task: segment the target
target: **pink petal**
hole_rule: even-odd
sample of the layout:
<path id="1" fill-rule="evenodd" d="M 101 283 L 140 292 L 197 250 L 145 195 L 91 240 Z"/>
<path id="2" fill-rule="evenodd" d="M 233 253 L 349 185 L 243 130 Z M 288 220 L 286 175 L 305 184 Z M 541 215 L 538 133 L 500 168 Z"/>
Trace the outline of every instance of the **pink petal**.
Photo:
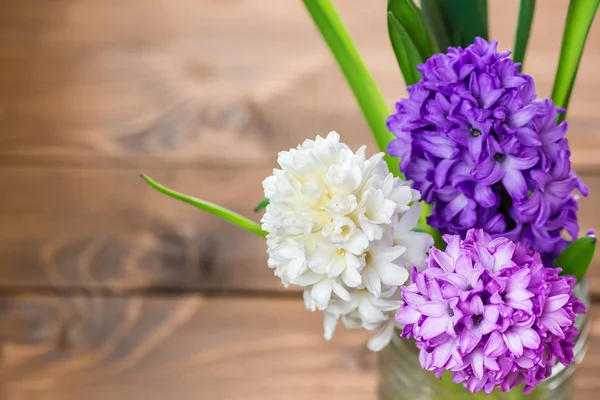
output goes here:
<path id="1" fill-rule="evenodd" d="M 472 355 L 471 364 L 474 374 L 478 379 L 482 379 L 483 377 L 483 355 L 481 349 L 476 349 L 478 350 L 473 351 Z"/>
<path id="2" fill-rule="evenodd" d="M 540 344 L 540 338 L 537 332 L 530 328 L 528 328 L 519 330 L 519 334 L 521 337 L 523 347 L 529 348 L 531 349 L 535 349 L 539 348 Z"/>
<path id="3" fill-rule="evenodd" d="M 421 316 L 422 314 L 420 313 L 412 307 L 405 306 L 399 310 L 396 315 L 396 321 L 402 324 L 416 324 Z"/>
<path id="4" fill-rule="evenodd" d="M 420 330 L 422 338 L 426 340 L 431 339 L 445 332 L 447 318 L 430 318 L 425 319 L 422 325 Z"/>
<path id="5" fill-rule="evenodd" d="M 482 338 L 482 334 L 479 329 L 464 329 L 461 334 L 459 343 L 460 349 L 463 354 L 468 354 L 478 345 Z"/>
<path id="6" fill-rule="evenodd" d="M 544 312 L 552 312 L 557 310 L 563 307 L 568 301 L 571 295 L 567 294 L 560 294 L 562 295 L 558 295 L 547 298 L 544 308 Z"/>
<path id="7" fill-rule="evenodd" d="M 427 316 L 436 318 L 441 317 L 447 313 L 448 307 L 445 303 L 437 302 L 430 301 L 432 302 L 427 302 L 416 306 L 416 309 L 421 313 Z"/>
<path id="8" fill-rule="evenodd" d="M 514 355 L 518 357 L 522 356 L 524 350 L 523 348 L 523 344 L 518 333 L 510 330 L 503 334 L 504 341 L 510 350 Z"/>

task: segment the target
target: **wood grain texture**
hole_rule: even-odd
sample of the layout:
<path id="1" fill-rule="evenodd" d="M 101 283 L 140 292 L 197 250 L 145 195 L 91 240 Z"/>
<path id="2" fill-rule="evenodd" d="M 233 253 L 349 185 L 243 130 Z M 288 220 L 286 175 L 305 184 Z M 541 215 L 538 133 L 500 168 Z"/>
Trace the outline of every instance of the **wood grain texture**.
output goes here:
<path id="1" fill-rule="evenodd" d="M 261 182 L 275 164 L 276 152 L 296 145 L 307 137 L 337 129 L 354 149 L 365 143 L 374 152 L 374 145 L 356 103 L 300 2 L 278 2 L 271 0 L 126 0 L 102 3 L 96 0 L 4 0 L 0 19 L 0 183 L 3 190 L 0 206 L 0 288 L 71 287 L 117 291 L 154 288 L 270 290 L 283 289 L 267 268 L 263 242 L 206 214 L 151 192 L 137 177 L 141 171 L 183 192 L 215 201 L 256 219 L 251 209 L 261 197 Z M 600 106 L 600 81 L 595 67 L 600 61 L 600 24 L 594 24 L 572 100 L 569 137 L 573 148 L 573 163 L 591 187 L 593 196 L 600 192 L 600 117 L 596 111 Z M 335 2 L 390 105 L 406 92 L 386 35 L 385 0 L 373 0 L 368 7 L 354 0 L 339 0 Z M 540 97 L 550 93 L 568 1 L 546 0 L 537 11 L 525 70 L 535 76 Z M 518 0 L 490 0 L 491 30 L 503 49 L 511 47 Z M 582 201 L 582 229 L 600 227 L 600 209 L 590 199 Z M 591 274 L 592 290 L 600 294 L 600 261 L 596 261 Z"/>
<path id="2" fill-rule="evenodd" d="M 182 165 L 206 164 L 271 165 L 278 150 L 295 145 L 307 137 L 337 128 L 352 145 L 373 144 L 353 98 L 335 64 L 299 1 L 276 4 L 273 0 L 199 0 L 127 0 L 111 3 L 94 0 L 5 0 L 0 21 L 0 125 L 0 159 L 3 164 L 63 164 L 80 166 L 109 165 L 173 168 Z M 367 7 L 353 0 L 337 0 L 338 7 L 390 105 L 406 93 L 388 40 L 384 12 L 386 0 L 373 0 Z M 573 99 L 571 115 L 575 124 L 572 134 L 574 148 L 581 149 L 582 164 L 597 163 L 593 151 L 600 148 L 600 139 L 590 140 L 598 131 L 599 82 L 595 66 L 600 59 L 600 29 L 596 23 L 591 33 Z M 549 95 L 557 60 L 567 0 L 547 0 L 537 11 L 525 70 L 536 78 L 539 96 Z M 492 36 L 500 40 L 500 48 L 511 48 L 518 0 L 491 0 L 490 9 Z"/>
<path id="3" fill-rule="evenodd" d="M 42 168 L 0 169 L 0 181 L 4 182 L 5 193 L 0 199 L 0 234 L 0 289 L 56 287 L 65 289 L 71 287 L 115 291 L 166 289 L 241 290 L 286 290 L 267 266 L 265 242 L 259 238 L 211 215 L 162 195 L 148 187 L 137 175 L 121 169 L 93 169 L 83 173 L 65 167 L 46 170 Z M 261 168 L 243 169 L 211 169 L 162 171 L 153 169 L 146 171 L 157 180 L 180 191 L 224 205 L 258 221 L 261 216 L 251 210 L 261 197 L 261 186 L 257 184 L 270 172 Z M 592 197 L 581 199 L 581 232 L 600 226 L 600 209 Z M 589 273 L 592 292 L 600 294 L 600 256 L 596 256 Z M 600 193 L 600 176 L 584 175 L 583 179 L 590 187 L 593 196 Z"/>
<path id="4" fill-rule="evenodd" d="M 374 399 L 377 382 L 375 357 L 364 348 L 367 332 L 339 329 L 333 341 L 327 344 L 322 337 L 321 314 L 305 311 L 301 300 L 209 299 L 193 296 L 177 298 L 121 298 L 39 297 L 23 296 L 4 299 L 0 308 L 0 391 L 6 400 L 39 400 L 104 399 L 125 400 L 174 398 L 180 400 L 195 399 L 244 400 L 319 399 Z M 576 376 L 575 400 L 592 399 L 600 389 L 596 371 L 600 364 L 600 319 L 595 317 L 591 331 L 592 337 L 588 353 Z"/>
<path id="5" fill-rule="evenodd" d="M 0 386 L 8 400 L 67 399 L 220 399 L 361 399 L 372 398 L 376 382 L 373 356 L 363 347 L 367 337 L 360 331 L 340 331 L 334 342 L 326 343 L 322 336 L 321 314 L 305 311 L 301 300 L 207 299 L 199 297 L 184 297 L 175 299 L 18 297 L 5 300 L 0 308 Z"/>

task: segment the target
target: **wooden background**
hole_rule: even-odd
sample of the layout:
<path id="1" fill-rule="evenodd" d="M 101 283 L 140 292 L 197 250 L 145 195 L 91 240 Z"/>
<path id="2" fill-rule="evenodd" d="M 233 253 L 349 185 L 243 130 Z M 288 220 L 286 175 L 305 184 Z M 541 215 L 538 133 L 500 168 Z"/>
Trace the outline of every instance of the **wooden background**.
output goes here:
<path id="1" fill-rule="evenodd" d="M 176 189 L 222 204 L 258 220 L 251 210 L 261 198 L 261 182 L 273 167 L 278 151 L 335 128 L 353 148 L 365 143 L 375 149 L 355 101 L 299 1 L 257 0 L 2 0 L 0 15 L 0 375 L 0 400 L 77 399 L 374 399 L 376 385 L 375 358 L 364 349 L 365 332 L 339 330 L 332 344 L 322 340 L 321 315 L 305 311 L 298 291 L 284 290 L 266 266 L 264 242 L 215 218 L 161 196 L 144 185 L 138 176 L 141 171 Z M 600 22 L 592 29 L 571 105 L 569 123 L 574 166 L 597 197 L 600 189 Z M 406 92 L 386 37 L 385 0 L 335 0 L 390 106 Z M 552 85 L 568 0 L 540 0 L 524 70 L 536 78 L 539 97 L 547 97 Z M 592 346 L 576 380 L 576 399 L 592 399 L 600 389 L 595 370 L 600 367 L 600 321 L 593 315 Z M 518 0 L 490 0 L 491 30 L 503 49 L 511 47 Z M 600 208 L 595 197 L 581 200 L 581 231 L 600 226 Z M 596 259 L 589 275 L 593 298 L 600 299 L 600 258 Z"/>

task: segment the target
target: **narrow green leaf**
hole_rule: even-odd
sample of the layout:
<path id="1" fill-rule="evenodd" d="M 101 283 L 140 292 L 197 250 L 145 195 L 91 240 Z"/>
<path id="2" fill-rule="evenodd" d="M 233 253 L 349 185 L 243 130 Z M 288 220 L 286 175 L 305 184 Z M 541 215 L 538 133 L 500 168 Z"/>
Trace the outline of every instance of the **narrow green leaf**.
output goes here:
<path id="1" fill-rule="evenodd" d="M 596 236 L 588 235 L 571 242 L 563 252 L 558 257 L 554 263 L 554 267 L 562 268 L 561 275 L 574 275 L 579 282 L 585 275 L 587 270 L 590 265 L 593 258 L 597 241 Z"/>
<path id="2" fill-rule="evenodd" d="M 391 113 L 378 87 L 362 60 L 359 53 L 330 0 L 302 0 L 305 6 L 336 60 L 356 98 L 363 114 L 371 130 L 380 151 L 386 152 L 385 159 L 391 172 L 398 176 L 401 176 L 399 169 L 399 159 L 388 155 L 386 151 L 388 144 L 395 138 L 387 129 L 386 122 L 387 118 Z"/>
<path id="3" fill-rule="evenodd" d="M 269 203 L 270 201 L 269 199 L 265 198 L 264 199 L 260 201 L 257 205 L 254 210 L 255 212 L 259 212 L 265 209 Z"/>
<path id="4" fill-rule="evenodd" d="M 473 43 L 475 37 L 481 37 L 487 39 L 488 31 L 487 0 L 422 0 L 420 5 L 436 38 L 444 36 L 441 32 L 445 31 L 448 39 L 448 46 L 443 46 L 438 42 L 440 49 L 444 49 L 450 46 L 460 46 L 465 47 Z"/>
<path id="5" fill-rule="evenodd" d="M 487 0 L 456 0 L 453 2 L 446 2 L 446 7 L 452 9 L 451 13 L 455 16 L 453 19 L 457 25 L 456 31 L 458 35 L 460 46 L 465 47 L 473 43 L 476 37 L 481 37 L 487 40 L 488 36 L 488 29 Z M 452 5 L 447 3 L 453 3 Z"/>
<path id="6" fill-rule="evenodd" d="M 567 109 L 571 94 L 585 45 L 586 40 L 600 2 L 600 0 L 571 0 L 569 4 L 568 13 L 564 30 L 559 61 L 552 94 L 552 99 L 557 106 L 562 108 Z M 559 119 L 564 119 L 565 113 Z"/>
<path id="7" fill-rule="evenodd" d="M 415 84 L 420 80 L 420 74 L 416 68 L 417 64 L 421 64 L 425 61 L 418 51 L 402 24 L 396 18 L 392 12 L 388 12 L 388 29 L 391 43 L 406 84 L 408 86 Z"/>
<path id="8" fill-rule="evenodd" d="M 245 217 L 223 207 L 212 203 L 179 193 L 168 188 L 155 181 L 146 175 L 141 173 L 141 177 L 151 186 L 158 191 L 168 196 L 181 201 L 187 203 L 228 221 L 250 232 L 262 237 L 265 237 L 267 233 L 261 229 L 261 226 L 257 223 Z"/>
<path id="9" fill-rule="evenodd" d="M 440 51 L 444 52 L 452 45 L 448 28 L 445 21 L 442 8 L 444 0 L 421 0 L 421 9 L 423 17 L 436 43 L 437 47 Z"/>
<path id="10" fill-rule="evenodd" d="M 392 14 L 402 26 L 423 60 L 426 60 L 434 54 L 439 52 L 431 37 L 429 30 L 419 8 L 415 4 L 413 0 L 388 0 L 387 12 Z M 389 17 L 388 15 L 388 28 L 389 26 Z"/>
<path id="11" fill-rule="evenodd" d="M 482 23 L 483 27 L 483 31 L 485 34 L 484 38 L 488 39 L 489 35 L 488 20 L 488 4 L 487 0 L 480 0 L 479 5 L 480 16 Z"/>
<path id="12" fill-rule="evenodd" d="M 536 4 L 536 0 L 521 0 L 520 4 L 517 28 L 515 36 L 515 40 L 513 54 L 513 61 L 519 63 L 523 63 L 530 35 L 535 8 Z"/>

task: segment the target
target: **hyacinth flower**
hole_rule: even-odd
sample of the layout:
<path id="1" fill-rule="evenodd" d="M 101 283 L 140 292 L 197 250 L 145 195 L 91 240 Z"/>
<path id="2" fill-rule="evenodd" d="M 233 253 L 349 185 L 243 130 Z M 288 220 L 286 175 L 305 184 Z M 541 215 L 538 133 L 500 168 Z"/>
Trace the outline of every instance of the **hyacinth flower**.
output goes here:
<path id="1" fill-rule="evenodd" d="M 539 252 L 549 267 L 570 242 L 561 235 L 566 231 L 571 238 L 576 238 L 579 230 L 576 213 L 578 209 L 574 194 L 575 189 L 587 197 L 588 189 L 571 169 L 569 145 L 566 138 L 567 122 L 556 123 L 559 110 L 550 100 L 537 100 L 533 77 L 519 72 L 518 65 L 508 58 L 510 52 L 497 52 L 497 43 L 478 38 L 468 48 L 449 48 L 447 54 L 437 54 L 418 67 L 423 78 L 409 89 L 409 97 L 397 103 L 396 112 L 387 119 L 388 127 L 397 138 L 388 147 L 389 153 L 401 159 L 400 169 L 421 193 L 425 202 L 433 204 L 432 214 L 428 219 L 429 224 L 443 233 L 463 235 L 471 228 L 482 228 L 492 235 L 511 238 Z"/>
<path id="2" fill-rule="evenodd" d="M 422 271 L 413 270 L 410 285 L 402 288 L 402 295 L 405 305 L 395 317 L 403 326 L 402 337 L 415 338 L 419 349 L 421 366 L 441 376 L 444 371 L 452 371 L 454 382 L 461 383 L 471 392 L 484 391 L 489 394 L 496 388 L 506 392 L 518 385 L 524 385 L 524 392 L 529 393 L 544 379 L 550 376 L 553 366 L 559 362 L 567 366 L 573 362 L 575 341 L 579 330 L 574 326 L 575 316 L 586 312 L 585 306 L 573 293 L 576 278 L 559 276 L 559 269 L 545 267 L 539 254 L 520 244 L 503 237 L 493 238 L 482 230 L 472 229 L 466 233 L 464 241 L 459 235 L 445 235 L 444 239 L 448 245 L 445 251 L 433 248 L 427 262 L 428 267 Z"/>

